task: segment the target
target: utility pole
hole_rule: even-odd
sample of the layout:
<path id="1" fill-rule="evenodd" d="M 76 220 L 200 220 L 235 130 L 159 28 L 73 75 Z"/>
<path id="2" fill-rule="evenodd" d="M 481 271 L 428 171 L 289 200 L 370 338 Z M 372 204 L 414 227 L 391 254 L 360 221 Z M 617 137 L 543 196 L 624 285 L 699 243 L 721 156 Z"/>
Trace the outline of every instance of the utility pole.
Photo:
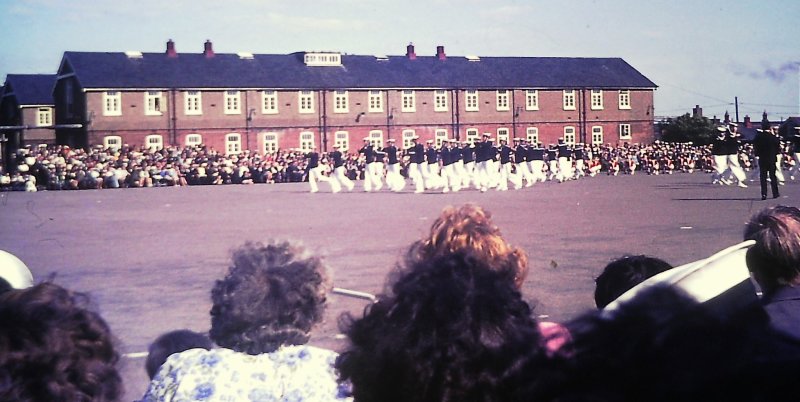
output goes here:
<path id="1" fill-rule="evenodd" d="M 739 109 L 738 96 L 736 96 L 735 99 L 735 111 L 736 121 L 734 121 L 738 124 L 740 120 L 739 119 Z"/>

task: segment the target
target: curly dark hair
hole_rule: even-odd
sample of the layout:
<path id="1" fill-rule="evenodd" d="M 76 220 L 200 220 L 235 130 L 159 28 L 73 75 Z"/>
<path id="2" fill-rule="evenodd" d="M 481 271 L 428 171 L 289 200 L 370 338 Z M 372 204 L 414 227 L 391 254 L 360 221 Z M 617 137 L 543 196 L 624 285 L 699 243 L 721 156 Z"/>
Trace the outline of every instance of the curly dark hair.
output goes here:
<path id="1" fill-rule="evenodd" d="M 511 401 L 522 383 L 530 387 L 538 370 L 537 365 L 544 355 L 539 332 L 530 307 L 522 298 L 513 281 L 514 270 L 495 271 L 482 264 L 483 259 L 460 253 L 454 253 L 416 262 L 401 274 L 391 288 L 391 293 L 366 309 L 362 318 L 357 319 L 345 314 L 340 319 L 340 327 L 349 338 L 350 344 L 336 362 L 341 379 L 352 381 L 354 399 L 359 402 L 472 401 Z"/>
<path id="2" fill-rule="evenodd" d="M 284 345 L 299 345 L 307 343 L 312 327 L 322 320 L 330 283 L 326 267 L 320 258 L 307 255 L 305 248 L 301 245 L 284 241 L 265 244 L 248 242 L 233 252 L 232 264 L 225 278 L 216 282 L 212 290 L 211 329 L 209 335 L 218 346 L 253 355 L 272 352 Z"/>
<path id="3" fill-rule="evenodd" d="M 603 308 L 623 294 L 640 283 L 657 274 L 663 272 L 672 268 L 672 265 L 661 259 L 644 255 L 627 255 L 612 261 L 605 267 L 603 271 L 595 280 L 596 286 L 594 296 L 597 308 Z"/>
<path id="4" fill-rule="evenodd" d="M 56 284 L 45 282 L 23 290 L 11 290 L 0 296 L 0 400 L 7 401 L 117 401 L 123 392 L 122 381 L 116 367 L 119 358 L 110 329 L 101 316 L 89 308 L 89 300 L 86 295 L 72 292 Z"/>

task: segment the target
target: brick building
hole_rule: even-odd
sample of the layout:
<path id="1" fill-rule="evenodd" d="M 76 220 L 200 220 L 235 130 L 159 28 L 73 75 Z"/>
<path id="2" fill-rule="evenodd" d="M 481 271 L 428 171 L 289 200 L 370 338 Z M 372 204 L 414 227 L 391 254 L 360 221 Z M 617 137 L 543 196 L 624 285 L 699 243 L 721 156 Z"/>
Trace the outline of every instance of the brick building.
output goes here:
<path id="1" fill-rule="evenodd" d="M 2 146 L 2 160 L 8 160 L 8 153 L 27 145 L 51 144 L 55 143 L 55 133 L 52 128 L 54 119 L 54 104 L 52 93 L 56 80 L 56 75 L 38 74 L 9 74 L 0 93 L 0 142 Z"/>
<path id="2" fill-rule="evenodd" d="M 367 136 L 380 143 L 391 137 L 405 145 L 413 135 L 438 141 L 445 138 L 471 139 L 487 132 L 498 138 L 525 137 L 548 144 L 563 138 L 568 142 L 623 143 L 653 141 L 653 93 L 656 85 L 620 58 L 490 57 L 451 57 L 439 45 L 434 56 L 417 56 L 412 44 L 402 56 L 347 55 L 335 52 L 299 52 L 286 55 L 214 53 L 211 41 L 206 42 L 202 53 L 177 53 L 174 42 L 168 41 L 165 53 L 120 52 L 116 53 L 64 52 L 54 91 L 57 124 L 80 124 L 82 128 L 57 130 L 57 142 L 74 146 L 106 145 L 180 146 L 201 143 L 232 154 L 247 149 L 262 152 L 282 148 L 316 148 L 329 151 L 335 142 L 352 150 Z"/>

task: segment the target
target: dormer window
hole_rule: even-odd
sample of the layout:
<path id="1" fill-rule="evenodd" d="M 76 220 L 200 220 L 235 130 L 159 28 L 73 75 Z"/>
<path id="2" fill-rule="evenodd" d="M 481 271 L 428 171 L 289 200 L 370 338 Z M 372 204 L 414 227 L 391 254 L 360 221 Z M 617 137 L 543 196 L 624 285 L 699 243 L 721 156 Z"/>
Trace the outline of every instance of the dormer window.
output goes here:
<path id="1" fill-rule="evenodd" d="M 308 66 L 341 66 L 341 54 L 337 52 L 306 52 L 304 55 L 304 63 Z"/>

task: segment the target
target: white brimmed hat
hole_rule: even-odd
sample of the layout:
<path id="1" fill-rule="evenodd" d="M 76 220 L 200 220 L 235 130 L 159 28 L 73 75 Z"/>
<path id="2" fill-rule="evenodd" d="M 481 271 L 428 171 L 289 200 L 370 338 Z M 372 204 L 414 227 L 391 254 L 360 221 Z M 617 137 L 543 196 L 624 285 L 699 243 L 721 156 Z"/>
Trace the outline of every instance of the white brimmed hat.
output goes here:
<path id="1" fill-rule="evenodd" d="M 2 250 L 0 250 L 0 277 L 11 285 L 15 289 L 24 289 L 33 286 L 33 278 L 31 273 L 27 266 L 18 258 L 12 254 Z"/>

